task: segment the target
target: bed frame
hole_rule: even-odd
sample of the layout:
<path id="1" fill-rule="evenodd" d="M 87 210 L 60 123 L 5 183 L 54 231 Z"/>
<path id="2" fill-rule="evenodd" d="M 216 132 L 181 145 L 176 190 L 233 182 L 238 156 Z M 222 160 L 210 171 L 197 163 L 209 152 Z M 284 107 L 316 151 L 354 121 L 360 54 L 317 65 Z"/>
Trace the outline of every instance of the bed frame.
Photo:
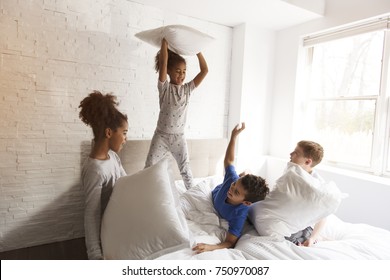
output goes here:
<path id="1" fill-rule="evenodd" d="M 190 159 L 190 165 L 194 178 L 199 177 L 205 177 L 223 173 L 223 161 L 228 142 L 227 139 L 187 139 L 188 148 Z M 150 145 L 151 140 L 128 140 L 126 144 L 119 154 L 122 164 L 128 175 L 136 173 L 144 168 L 145 162 Z M 182 179 L 176 164 L 173 168 L 175 173 L 175 179 Z"/>

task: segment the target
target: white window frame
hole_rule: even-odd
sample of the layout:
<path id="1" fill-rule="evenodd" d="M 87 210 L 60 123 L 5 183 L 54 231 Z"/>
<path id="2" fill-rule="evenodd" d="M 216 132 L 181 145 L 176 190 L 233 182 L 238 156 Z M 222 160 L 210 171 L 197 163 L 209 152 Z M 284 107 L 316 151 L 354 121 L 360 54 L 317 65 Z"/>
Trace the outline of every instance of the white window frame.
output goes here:
<path id="1" fill-rule="evenodd" d="M 353 97 L 338 97 L 333 100 L 341 100 L 376 99 L 376 108 L 374 120 L 374 126 L 370 168 L 358 167 L 351 164 L 332 162 L 324 162 L 327 164 L 343 168 L 358 170 L 380 176 L 390 176 L 390 168 L 387 161 L 390 155 L 390 74 L 390 14 L 382 17 L 331 30 L 325 32 L 313 34 L 302 38 L 301 57 L 301 69 L 306 69 L 304 65 L 308 63 L 309 53 L 310 48 L 318 44 L 351 36 L 370 32 L 383 30 L 385 32 L 380 87 L 379 95 L 375 96 Z M 306 108 L 306 103 L 310 98 L 307 92 L 307 70 L 298 71 L 298 76 L 297 93 L 303 93 L 297 99 L 295 114 L 296 123 L 299 124 L 302 117 L 302 109 Z M 294 133 L 299 134 L 299 126 L 294 126 Z M 314 101 L 320 99 L 310 99 Z M 332 99 L 323 99 L 327 101 Z"/>

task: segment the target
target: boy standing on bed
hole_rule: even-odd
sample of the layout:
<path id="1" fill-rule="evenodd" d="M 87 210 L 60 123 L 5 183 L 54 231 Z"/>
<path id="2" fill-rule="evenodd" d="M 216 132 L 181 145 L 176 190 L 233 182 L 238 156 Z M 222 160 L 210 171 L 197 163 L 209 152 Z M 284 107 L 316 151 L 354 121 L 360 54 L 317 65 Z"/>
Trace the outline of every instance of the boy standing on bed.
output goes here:
<path id="1" fill-rule="evenodd" d="M 217 249 L 230 248 L 234 247 L 240 236 L 249 211 L 249 206 L 253 203 L 264 199 L 269 192 L 269 189 L 265 180 L 261 177 L 250 174 L 246 174 L 241 177 L 237 174 L 234 166 L 236 138 L 245 128 L 245 123 L 242 123 L 242 126 L 237 125 L 232 131 L 231 137 L 226 152 L 224 160 L 225 174 L 223 183 L 217 186 L 212 192 L 212 197 L 214 206 L 220 216 L 228 221 L 229 227 L 225 240 L 218 244 L 209 244 L 199 243 L 192 249 L 198 254 L 203 252 L 210 251 Z"/>

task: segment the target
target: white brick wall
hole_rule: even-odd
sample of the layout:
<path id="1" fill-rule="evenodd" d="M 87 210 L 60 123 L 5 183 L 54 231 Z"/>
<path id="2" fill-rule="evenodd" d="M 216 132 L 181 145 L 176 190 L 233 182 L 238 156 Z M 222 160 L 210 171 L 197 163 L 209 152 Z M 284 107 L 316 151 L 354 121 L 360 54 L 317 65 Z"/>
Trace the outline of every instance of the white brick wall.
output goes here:
<path id="1" fill-rule="evenodd" d="M 214 36 L 217 40 L 203 52 L 209 66 L 209 75 L 193 96 L 187 123 L 187 138 L 223 138 L 226 132 L 229 95 L 230 67 L 232 32 L 230 28 L 170 13 L 151 7 L 124 0 L 17 0 L 1 0 L 0 5 L 0 209 L 0 251 L 8 250 L 84 236 L 83 221 L 83 200 L 79 182 L 81 165 L 88 153 L 91 130 L 78 119 L 78 104 L 93 89 L 116 93 L 120 102 L 120 109 L 129 116 L 129 138 L 151 139 L 158 116 L 157 76 L 153 69 L 154 56 L 158 50 L 134 38 L 136 32 L 169 24 L 186 24 Z M 189 79 L 198 71 L 197 57 L 186 57 Z"/>

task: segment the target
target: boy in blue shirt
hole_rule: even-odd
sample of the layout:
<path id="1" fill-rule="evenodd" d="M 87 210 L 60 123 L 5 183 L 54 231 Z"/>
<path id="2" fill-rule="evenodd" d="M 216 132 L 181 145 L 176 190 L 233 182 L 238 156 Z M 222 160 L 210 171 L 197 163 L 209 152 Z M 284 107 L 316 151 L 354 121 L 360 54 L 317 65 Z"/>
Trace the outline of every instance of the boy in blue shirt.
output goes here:
<path id="1" fill-rule="evenodd" d="M 212 192 L 212 197 L 215 208 L 220 216 L 228 221 L 229 227 L 225 240 L 218 244 L 212 245 L 210 244 L 198 243 L 193 249 L 197 254 L 217 249 L 230 248 L 234 247 L 241 234 L 249 210 L 249 206 L 253 203 L 264 199 L 269 192 L 265 179 L 251 174 L 242 175 L 242 176 L 237 175 L 234 165 L 236 138 L 245 128 L 245 123 L 242 123 L 242 126 L 237 125 L 232 131 L 231 137 L 226 152 L 224 161 L 225 175 L 223 183 L 217 186 Z"/>

